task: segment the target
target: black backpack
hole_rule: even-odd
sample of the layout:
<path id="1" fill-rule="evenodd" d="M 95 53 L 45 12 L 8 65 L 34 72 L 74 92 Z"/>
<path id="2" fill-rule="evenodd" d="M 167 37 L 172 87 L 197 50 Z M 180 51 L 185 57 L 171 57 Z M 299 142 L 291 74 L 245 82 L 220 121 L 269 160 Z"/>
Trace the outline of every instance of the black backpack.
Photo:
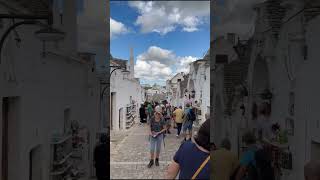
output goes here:
<path id="1" fill-rule="evenodd" d="M 264 149 L 260 149 L 255 152 L 255 156 L 256 166 L 254 166 L 251 162 L 248 168 L 247 174 L 248 180 L 275 180 L 274 170 L 272 166 L 272 155 L 267 150 L 267 149 L 262 148 Z"/>
<path id="2" fill-rule="evenodd" d="M 196 116 L 193 109 L 189 109 L 188 116 L 188 120 L 192 121 L 192 122 L 196 120 Z"/>

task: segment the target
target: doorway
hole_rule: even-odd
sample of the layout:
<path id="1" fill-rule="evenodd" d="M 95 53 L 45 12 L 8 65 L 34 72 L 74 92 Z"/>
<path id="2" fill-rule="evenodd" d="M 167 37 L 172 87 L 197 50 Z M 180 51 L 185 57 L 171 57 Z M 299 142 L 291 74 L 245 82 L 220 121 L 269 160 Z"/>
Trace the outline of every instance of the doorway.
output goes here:
<path id="1" fill-rule="evenodd" d="M 110 116 L 111 116 L 110 119 L 110 129 L 113 130 L 113 122 L 116 118 L 115 115 L 115 111 L 114 111 L 116 108 L 115 109 L 116 105 L 115 99 L 116 95 L 116 92 L 111 92 L 111 96 L 110 109 L 110 113 L 111 111 Z"/>
<path id="2" fill-rule="evenodd" d="M 8 98 L 3 98 L 2 107 L 2 157 L 1 164 L 2 162 L 2 178 L 0 179 L 7 180 L 8 178 L 8 121 L 9 105 Z"/>
<path id="3" fill-rule="evenodd" d="M 31 150 L 29 154 L 29 180 L 40 180 L 42 179 L 42 175 L 41 156 L 41 145 L 39 145 L 31 149 Z"/>
<path id="4" fill-rule="evenodd" d="M 122 122 L 123 116 L 123 108 L 120 108 L 119 111 L 119 130 L 123 128 Z"/>
<path id="5" fill-rule="evenodd" d="M 320 159 L 320 142 L 312 141 L 311 146 L 311 160 L 316 160 Z"/>
<path id="6" fill-rule="evenodd" d="M 19 97 L 4 97 L 2 100 L 2 154 L 1 165 L 2 171 L 1 176 L 1 180 L 5 180 L 18 179 L 19 174 L 16 171 L 19 165 L 19 159 L 18 155 L 19 155 L 18 151 L 19 149 L 18 145 L 19 143 L 18 138 L 19 134 L 18 123 L 18 107 Z"/>

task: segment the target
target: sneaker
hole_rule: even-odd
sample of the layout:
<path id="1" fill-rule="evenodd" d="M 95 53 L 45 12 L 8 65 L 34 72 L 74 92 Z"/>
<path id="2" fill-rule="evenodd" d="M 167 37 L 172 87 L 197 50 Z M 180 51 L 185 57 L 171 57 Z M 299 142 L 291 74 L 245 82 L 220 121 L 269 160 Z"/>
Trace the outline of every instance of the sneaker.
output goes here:
<path id="1" fill-rule="evenodd" d="M 155 163 L 156 166 L 159 166 L 159 160 L 160 159 L 156 158 Z"/>
<path id="2" fill-rule="evenodd" d="M 179 137 L 178 133 L 176 136 L 177 137 Z"/>
<path id="3" fill-rule="evenodd" d="M 151 159 L 147 167 L 150 168 L 151 168 L 154 163 L 153 159 L 152 161 Z"/>

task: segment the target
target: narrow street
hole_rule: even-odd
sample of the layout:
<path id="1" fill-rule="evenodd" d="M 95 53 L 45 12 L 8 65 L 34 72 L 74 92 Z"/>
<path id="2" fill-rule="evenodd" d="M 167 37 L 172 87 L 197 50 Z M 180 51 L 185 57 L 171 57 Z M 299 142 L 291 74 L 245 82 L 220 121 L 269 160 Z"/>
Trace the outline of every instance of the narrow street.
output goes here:
<path id="1" fill-rule="evenodd" d="M 149 151 L 148 130 L 148 125 L 140 125 L 137 123 L 128 130 L 123 132 L 111 132 L 111 156 L 110 167 L 111 179 L 164 179 L 167 167 L 172 160 L 175 153 L 179 147 L 183 138 L 182 137 L 178 138 L 176 136 L 176 129 L 172 129 L 171 132 L 172 134 L 167 135 L 165 139 L 165 149 L 163 145 L 162 146 L 161 153 L 159 158 L 160 162 L 160 167 L 153 166 L 149 169 L 147 165 L 150 159 Z"/>

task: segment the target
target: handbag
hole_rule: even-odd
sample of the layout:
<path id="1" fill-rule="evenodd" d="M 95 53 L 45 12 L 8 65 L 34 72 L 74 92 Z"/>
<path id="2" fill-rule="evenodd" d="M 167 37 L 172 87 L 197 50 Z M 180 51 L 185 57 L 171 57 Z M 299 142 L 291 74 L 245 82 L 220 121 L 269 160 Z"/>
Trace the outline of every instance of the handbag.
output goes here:
<path id="1" fill-rule="evenodd" d="M 205 159 L 206 160 L 202 162 L 202 163 L 195 173 L 192 177 L 191 179 L 194 180 L 198 175 L 204 167 L 208 162 L 210 159 L 210 155 Z"/>

